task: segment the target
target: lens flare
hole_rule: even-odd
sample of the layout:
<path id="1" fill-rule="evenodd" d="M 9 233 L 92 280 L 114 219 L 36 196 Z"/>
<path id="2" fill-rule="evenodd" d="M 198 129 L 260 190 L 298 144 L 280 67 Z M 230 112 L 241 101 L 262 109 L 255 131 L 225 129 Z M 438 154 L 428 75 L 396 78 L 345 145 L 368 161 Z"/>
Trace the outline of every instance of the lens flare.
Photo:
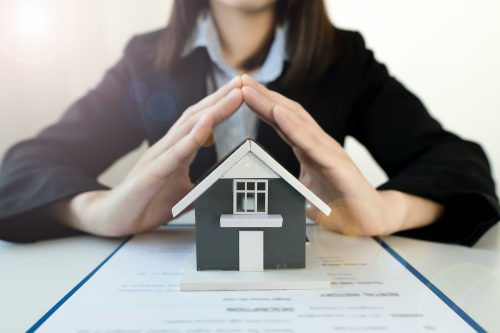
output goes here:
<path id="1" fill-rule="evenodd" d="M 35 4 L 28 5 L 24 3 L 19 9 L 15 18 L 16 29 L 22 37 L 27 38 L 41 38 L 48 33 L 51 27 L 49 20 L 49 14 L 46 9 Z"/>
<path id="2" fill-rule="evenodd" d="M 24 1 L 4 0 L 0 2 L 0 53 L 5 56 L 16 61 L 32 63 L 42 62 L 53 58 L 59 54 L 69 43 L 73 34 L 75 26 L 75 10 L 73 1 L 55 0 L 30 0 Z"/>

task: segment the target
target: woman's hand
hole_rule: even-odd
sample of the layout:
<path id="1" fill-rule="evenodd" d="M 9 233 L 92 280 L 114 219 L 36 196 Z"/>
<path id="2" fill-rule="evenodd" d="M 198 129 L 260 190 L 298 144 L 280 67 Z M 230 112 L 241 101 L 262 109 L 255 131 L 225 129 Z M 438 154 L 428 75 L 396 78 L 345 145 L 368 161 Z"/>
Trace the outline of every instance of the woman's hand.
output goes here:
<path id="1" fill-rule="evenodd" d="M 314 208 L 308 209 L 308 215 L 318 223 L 339 232 L 352 235 L 383 235 L 406 229 L 413 228 L 431 223 L 438 217 L 442 210 L 441 206 L 428 200 L 396 191 L 378 191 L 371 186 L 339 143 L 326 133 L 302 106 L 280 94 L 270 90 L 254 81 L 249 75 L 242 75 L 243 85 L 242 89 L 244 101 L 265 121 L 275 128 L 281 137 L 292 147 L 301 167 L 300 180 L 332 208 L 331 216 L 326 216 Z"/>
<path id="2" fill-rule="evenodd" d="M 239 107 L 243 101 L 241 88 L 242 84 L 240 77 L 235 77 L 232 81 L 196 104 L 188 108 L 163 138 L 149 148 L 125 179 L 117 186 L 111 190 L 87 192 L 76 196 L 66 201 L 56 203 L 52 208 L 53 214 L 64 224 L 80 230 L 103 236 L 122 236 L 146 231 L 165 223 L 172 218 L 171 209 L 178 201 L 190 191 L 193 185 L 189 176 L 189 167 L 200 147 L 212 140 L 212 129 L 233 114 Z"/>

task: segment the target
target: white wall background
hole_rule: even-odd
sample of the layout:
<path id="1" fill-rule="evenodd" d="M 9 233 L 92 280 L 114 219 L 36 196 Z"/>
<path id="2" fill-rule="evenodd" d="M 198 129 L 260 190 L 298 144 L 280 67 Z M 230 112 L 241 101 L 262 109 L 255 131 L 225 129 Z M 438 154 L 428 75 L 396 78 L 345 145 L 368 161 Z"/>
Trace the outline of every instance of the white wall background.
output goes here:
<path id="1" fill-rule="evenodd" d="M 390 71 L 422 99 L 433 115 L 449 129 L 481 143 L 489 155 L 497 180 L 500 175 L 500 78 L 500 3 L 496 0 L 426 0 L 414 1 L 382 0 L 326 0 L 331 17 L 338 27 L 361 30 L 370 48 L 374 50 L 378 59 L 388 64 Z M 126 41 L 133 35 L 160 27 L 165 24 L 171 5 L 170 0 L 78 0 L 0 0 L 0 158 L 11 144 L 19 140 L 31 136 L 43 127 L 57 119 L 68 105 L 97 83 L 106 69 L 119 59 Z M 377 184 L 384 180 L 383 172 L 376 166 L 361 146 L 352 140 L 347 143 L 349 152 L 372 183 Z M 103 177 L 103 181 L 111 185 L 119 181 L 141 152 L 136 152 L 119 163 Z"/>

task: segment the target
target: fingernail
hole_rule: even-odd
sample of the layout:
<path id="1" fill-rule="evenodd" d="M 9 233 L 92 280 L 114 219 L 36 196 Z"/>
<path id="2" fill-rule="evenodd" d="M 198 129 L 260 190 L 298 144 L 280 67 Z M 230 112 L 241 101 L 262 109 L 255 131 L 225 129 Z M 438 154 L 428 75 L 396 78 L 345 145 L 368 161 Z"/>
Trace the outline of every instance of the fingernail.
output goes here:
<path id="1" fill-rule="evenodd" d="M 242 80 L 249 80 L 250 79 L 251 80 L 250 74 L 249 76 L 247 73 L 244 73 L 242 76 Z"/>
<path id="2" fill-rule="evenodd" d="M 233 80 L 232 78 L 230 82 L 232 84 L 236 83 L 236 82 L 241 80 L 240 76 L 238 75 L 234 77 L 233 76 Z"/>

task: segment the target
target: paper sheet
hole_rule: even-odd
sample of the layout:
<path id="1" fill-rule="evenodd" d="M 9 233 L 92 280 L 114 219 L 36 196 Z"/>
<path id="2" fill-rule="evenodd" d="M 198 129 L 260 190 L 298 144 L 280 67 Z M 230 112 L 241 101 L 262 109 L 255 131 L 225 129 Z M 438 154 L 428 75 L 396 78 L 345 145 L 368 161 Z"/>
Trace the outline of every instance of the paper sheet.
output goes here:
<path id="1" fill-rule="evenodd" d="M 323 266 L 331 277 L 332 285 L 330 290 L 289 291 L 179 292 L 178 284 L 189 254 L 194 246 L 194 231 L 192 227 L 170 226 L 151 233 L 134 237 L 118 251 L 86 282 L 57 309 L 51 311 L 39 328 L 39 332 L 151 332 L 269 332 L 460 332 L 474 332 L 474 323 L 463 319 L 413 274 L 374 240 L 344 237 L 317 227 L 308 226 L 308 237 L 320 254 Z"/>

